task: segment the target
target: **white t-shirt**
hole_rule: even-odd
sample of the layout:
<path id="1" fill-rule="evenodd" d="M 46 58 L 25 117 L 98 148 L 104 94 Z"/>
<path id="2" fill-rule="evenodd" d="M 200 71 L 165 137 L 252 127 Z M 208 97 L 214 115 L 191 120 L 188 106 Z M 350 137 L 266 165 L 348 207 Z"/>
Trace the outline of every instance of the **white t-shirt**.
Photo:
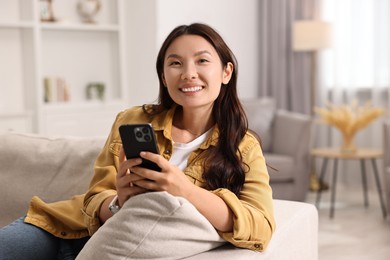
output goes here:
<path id="1" fill-rule="evenodd" d="M 169 161 L 173 164 L 180 168 L 182 170 L 184 170 L 187 166 L 188 160 L 190 153 L 199 147 L 207 138 L 212 128 L 211 128 L 203 134 L 192 141 L 188 143 L 183 143 L 173 142 L 173 150 L 172 155 Z"/>

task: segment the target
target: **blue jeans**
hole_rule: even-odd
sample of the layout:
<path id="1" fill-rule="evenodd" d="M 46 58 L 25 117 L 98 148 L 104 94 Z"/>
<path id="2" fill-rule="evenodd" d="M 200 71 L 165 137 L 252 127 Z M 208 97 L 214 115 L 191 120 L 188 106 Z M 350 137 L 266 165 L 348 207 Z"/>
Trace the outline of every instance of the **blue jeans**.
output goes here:
<path id="1" fill-rule="evenodd" d="M 65 260 L 72 259 L 74 260 L 90 237 L 78 239 L 64 239 L 56 237 L 46 231 L 35 226 L 24 222 L 24 217 L 18 219 L 14 222 L 0 229 L 0 260 L 12 260 L 16 259 L 20 260 L 27 259 L 31 260 L 34 259 L 39 259 L 43 260 L 48 259 L 61 259 Z"/>

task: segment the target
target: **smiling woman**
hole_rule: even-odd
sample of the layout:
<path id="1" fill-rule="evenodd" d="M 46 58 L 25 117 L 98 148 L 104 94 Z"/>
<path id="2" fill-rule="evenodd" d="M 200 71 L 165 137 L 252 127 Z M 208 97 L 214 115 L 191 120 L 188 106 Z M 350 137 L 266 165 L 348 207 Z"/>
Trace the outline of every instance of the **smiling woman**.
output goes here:
<path id="1" fill-rule="evenodd" d="M 4 228 L 18 233 L 26 228 L 38 230 L 46 240 L 34 239 L 40 242 L 38 247 L 47 249 L 52 234 L 57 240 L 78 243 L 78 250 L 83 246 L 79 259 L 144 258 L 165 258 L 176 259 L 191 256 L 216 247 L 227 241 L 237 247 L 260 251 L 265 250 L 272 236 L 275 226 L 272 195 L 266 164 L 259 141 L 249 131 L 246 116 L 237 95 L 237 63 L 233 54 L 219 34 L 204 23 L 178 26 L 168 35 L 159 52 L 156 65 L 160 91 L 158 103 L 134 107 L 121 112 L 117 116 L 107 140 L 95 163 L 94 175 L 88 191 L 76 199 L 50 204 L 35 200 L 24 221 Z M 127 159 L 124 154 L 118 129 L 122 124 L 150 123 L 154 130 L 160 154 L 141 152 L 139 158 Z M 27 236 L 23 241 L 13 241 L 11 236 L 3 246 L 10 256 L 15 252 L 19 254 L 29 254 L 16 249 L 14 245 L 24 244 L 22 248 L 28 248 L 31 243 Z M 142 160 L 148 160 L 158 165 L 161 171 L 156 171 L 141 167 Z M 50 253 L 56 254 L 63 249 L 56 246 Z M 74 248 L 74 255 L 80 253 Z M 46 258 L 57 258 L 51 255 Z M 4 229 L 0 233 L 1 238 Z"/>
<path id="2" fill-rule="evenodd" d="M 194 35 L 183 35 L 174 40 L 167 50 L 164 66 L 164 72 L 162 78 L 164 84 L 173 100 L 183 108 L 183 115 L 190 116 L 189 120 L 181 119 L 188 124 L 193 123 L 196 117 L 202 120 L 210 117 L 211 109 L 220 92 L 221 86 L 228 83 L 231 77 L 233 69 L 233 65 L 230 61 L 225 65 L 223 65 L 214 47 L 206 40 L 200 36 Z M 212 121 L 205 125 L 206 129 L 193 130 L 193 131 L 204 132 L 214 124 Z"/>

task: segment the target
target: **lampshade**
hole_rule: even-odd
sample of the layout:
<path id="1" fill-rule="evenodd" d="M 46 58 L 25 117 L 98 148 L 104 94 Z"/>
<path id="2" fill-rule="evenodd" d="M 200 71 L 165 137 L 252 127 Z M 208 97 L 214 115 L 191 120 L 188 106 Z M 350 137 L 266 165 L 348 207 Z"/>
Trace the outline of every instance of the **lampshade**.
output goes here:
<path id="1" fill-rule="evenodd" d="M 293 37 L 292 41 L 293 45 L 293 50 L 298 51 L 313 51 L 327 48 L 331 47 L 332 43 L 332 25 L 327 22 L 315 20 L 302 20 L 294 22 L 292 35 Z"/>

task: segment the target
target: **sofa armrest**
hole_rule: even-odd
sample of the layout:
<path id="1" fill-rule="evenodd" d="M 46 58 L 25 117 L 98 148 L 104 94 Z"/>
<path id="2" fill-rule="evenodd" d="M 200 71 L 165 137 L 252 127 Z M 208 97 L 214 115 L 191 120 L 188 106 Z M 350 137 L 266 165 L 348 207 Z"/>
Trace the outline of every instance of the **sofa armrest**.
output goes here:
<path id="1" fill-rule="evenodd" d="M 210 251 L 202 253 L 185 259 L 189 260 L 217 259 L 230 260 L 253 260 L 296 259 L 301 259 L 314 260 L 318 259 L 318 211 L 314 205 L 307 203 L 283 200 L 274 200 L 274 206 L 276 229 L 270 242 L 267 248 L 264 252 L 257 252 L 246 249 L 236 248 L 229 244 L 220 247 Z"/>

